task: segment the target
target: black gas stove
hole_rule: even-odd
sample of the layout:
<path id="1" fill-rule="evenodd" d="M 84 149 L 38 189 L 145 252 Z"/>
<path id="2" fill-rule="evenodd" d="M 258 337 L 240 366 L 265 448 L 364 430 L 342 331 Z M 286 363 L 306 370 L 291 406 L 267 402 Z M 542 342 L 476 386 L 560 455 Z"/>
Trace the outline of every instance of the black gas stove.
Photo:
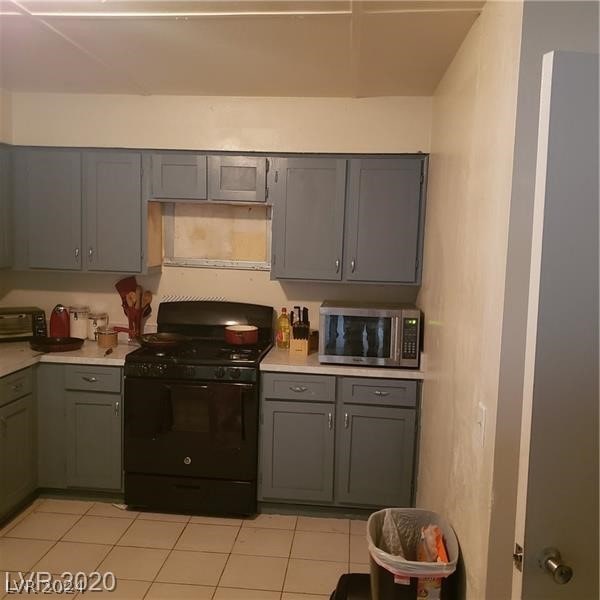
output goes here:
<path id="1" fill-rule="evenodd" d="M 139 376 L 157 378 L 203 379 L 209 379 L 237 381 L 256 381 L 258 365 L 273 344 L 269 342 L 252 346 L 234 346 L 225 344 L 223 340 L 194 339 L 175 346 L 160 348 L 143 347 L 129 354 L 126 359 L 125 376 Z"/>
<path id="2" fill-rule="evenodd" d="M 273 343 L 273 308 L 252 304 L 217 302 L 171 302 L 160 304 L 157 323 L 159 332 L 184 334 L 187 340 L 179 344 L 167 347 L 143 347 L 127 355 L 125 362 L 124 437 L 125 502 L 133 507 L 201 514 L 253 514 L 256 510 L 257 448 L 258 432 L 258 365 Z M 251 346 L 232 346 L 225 343 L 224 328 L 234 324 L 255 324 L 259 328 L 258 344 Z"/>

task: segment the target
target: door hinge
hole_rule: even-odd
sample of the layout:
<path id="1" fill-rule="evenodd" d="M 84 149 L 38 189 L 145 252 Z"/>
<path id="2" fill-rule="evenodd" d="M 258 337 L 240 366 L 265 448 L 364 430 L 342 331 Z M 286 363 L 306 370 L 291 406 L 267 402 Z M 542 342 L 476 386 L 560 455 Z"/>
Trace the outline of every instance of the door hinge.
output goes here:
<path id="1" fill-rule="evenodd" d="M 523 568 L 523 563 L 524 551 L 523 547 L 516 543 L 515 544 L 515 550 L 512 556 L 513 562 L 515 567 L 518 571 L 522 572 Z"/>
<path id="2" fill-rule="evenodd" d="M 425 173 L 421 172 L 420 181 L 421 185 L 424 181 L 424 174 Z"/>
<path id="3" fill-rule="evenodd" d="M 270 188 L 266 187 L 265 194 L 265 199 L 266 201 L 269 197 L 269 189 Z"/>
<path id="4" fill-rule="evenodd" d="M 266 160 L 266 173 L 268 173 L 270 169 L 270 162 L 268 158 Z"/>

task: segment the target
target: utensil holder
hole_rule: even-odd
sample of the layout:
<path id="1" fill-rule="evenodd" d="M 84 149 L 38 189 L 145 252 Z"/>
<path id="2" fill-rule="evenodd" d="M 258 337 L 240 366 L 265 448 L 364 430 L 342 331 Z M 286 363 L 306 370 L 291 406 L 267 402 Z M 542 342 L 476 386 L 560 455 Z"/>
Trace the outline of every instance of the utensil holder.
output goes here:
<path id="1" fill-rule="evenodd" d="M 143 309 L 138 309 L 131 307 L 127 307 L 127 313 L 129 329 L 129 337 L 128 342 L 137 344 L 140 343 L 140 339 L 143 332 L 143 322 L 142 318 L 143 314 Z"/>

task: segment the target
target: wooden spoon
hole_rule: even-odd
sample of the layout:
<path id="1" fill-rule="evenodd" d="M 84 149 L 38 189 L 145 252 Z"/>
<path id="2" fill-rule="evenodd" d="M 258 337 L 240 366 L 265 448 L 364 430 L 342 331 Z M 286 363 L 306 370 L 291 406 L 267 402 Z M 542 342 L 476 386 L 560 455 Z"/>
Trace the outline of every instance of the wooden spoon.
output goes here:
<path id="1" fill-rule="evenodd" d="M 136 301 L 136 293 L 135 291 L 131 291 L 126 294 L 126 302 L 128 307 L 130 308 L 134 308 Z"/>
<path id="2" fill-rule="evenodd" d="M 152 298 L 152 293 L 148 290 L 147 290 L 143 292 L 142 301 L 142 308 L 144 308 L 151 304 Z"/>

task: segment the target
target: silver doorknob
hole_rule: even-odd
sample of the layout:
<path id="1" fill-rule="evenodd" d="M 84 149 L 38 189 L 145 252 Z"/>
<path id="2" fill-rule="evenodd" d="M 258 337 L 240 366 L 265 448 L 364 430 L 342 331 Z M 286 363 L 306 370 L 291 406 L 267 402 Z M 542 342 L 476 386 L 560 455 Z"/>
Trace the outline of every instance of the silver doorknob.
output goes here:
<path id="1" fill-rule="evenodd" d="M 548 573 L 552 575 L 554 582 L 558 584 L 565 584 L 569 582 L 573 575 L 573 570 L 568 566 L 562 563 L 562 558 L 560 552 L 555 548 L 550 547 L 544 549 L 541 553 L 538 560 L 539 566 Z"/>

